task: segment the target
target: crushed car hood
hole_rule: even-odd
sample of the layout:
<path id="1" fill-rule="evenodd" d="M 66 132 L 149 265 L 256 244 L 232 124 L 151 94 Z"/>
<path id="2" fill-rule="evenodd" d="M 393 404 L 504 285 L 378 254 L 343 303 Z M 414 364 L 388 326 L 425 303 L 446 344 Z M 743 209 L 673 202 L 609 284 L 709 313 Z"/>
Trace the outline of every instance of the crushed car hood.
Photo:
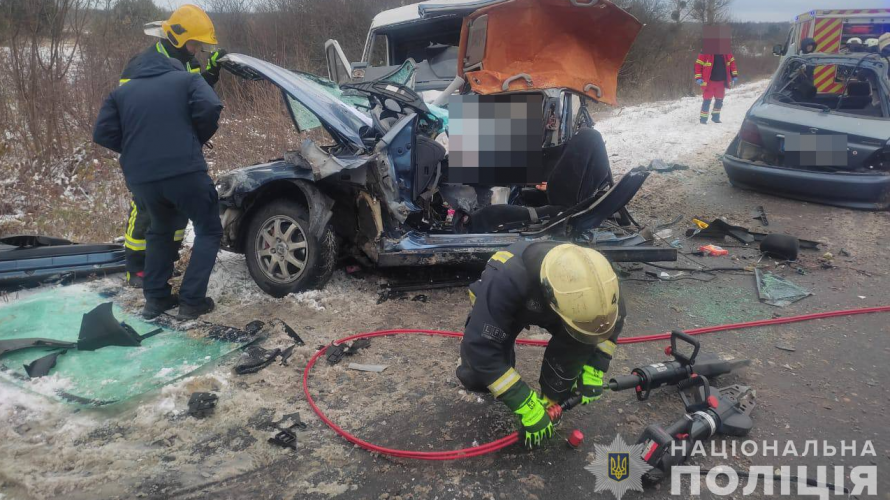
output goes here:
<path id="1" fill-rule="evenodd" d="M 225 69 L 240 77 L 253 80 L 265 79 L 271 82 L 292 98 L 297 101 L 318 119 L 329 133 L 339 142 L 347 144 L 359 150 L 367 149 L 362 139 L 362 132 L 372 124 L 371 119 L 359 111 L 320 88 L 318 84 L 305 76 L 289 71 L 274 64 L 242 54 L 229 54 L 221 60 Z"/>
<path id="2" fill-rule="evenodd" d="M 533 89 L 566 88 L 605 103 L 616 105 L 618 72 L 642 25 L 635 17 L 606 0 L 511 0 L 475 11 L 463 20 L 459 53 L 459 74 L 469 82 L 473 91 L 482 94 Z"/>

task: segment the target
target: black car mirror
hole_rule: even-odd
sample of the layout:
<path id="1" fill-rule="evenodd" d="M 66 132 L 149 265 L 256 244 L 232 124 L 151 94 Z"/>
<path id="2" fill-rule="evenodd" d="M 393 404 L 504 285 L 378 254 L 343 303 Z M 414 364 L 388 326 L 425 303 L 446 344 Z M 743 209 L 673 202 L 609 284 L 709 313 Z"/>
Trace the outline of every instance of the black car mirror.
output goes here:
<path id="1" fill-rule="evenodd" d="M 777 56 L 781 56 L 784 55 L 784 46 L 781 44 L 775 44 L 773 48 L 773 54 Z"/>

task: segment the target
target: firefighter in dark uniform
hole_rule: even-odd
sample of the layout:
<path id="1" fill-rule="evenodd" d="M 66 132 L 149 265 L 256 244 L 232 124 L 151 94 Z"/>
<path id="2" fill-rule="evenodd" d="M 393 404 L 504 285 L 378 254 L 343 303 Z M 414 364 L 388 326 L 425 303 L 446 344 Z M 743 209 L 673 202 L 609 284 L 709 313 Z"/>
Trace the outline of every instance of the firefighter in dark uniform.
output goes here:
<path id="1" fill-rule="evenodd" d="M 553 423 L 546 410 L 549 405 L 560 403 L 576 393 L 582 395 L 582 405 L 598 399 L 603 395 L 603 376 L 608 369 L 625 316 L 619 292 L 618 279 L 609 262 L 597 251 L 576 245 L 554 242 L 519 242 L 493 255 L 479 280 L 469 287 L 473 307 L 467 320 L 461 346 L 461 363 L 455 374 L 466 388 L 473 391 L 488 391 L 513 411 L 521 421 L 520 439 L 529 447 L 539 446 L 542 439 L 552 437 Z M 542 398 L 526 384 L 515 369 L 514 339 L 529 325 L 541 326 L 552 335 L 544 354 L 540 376 Z"/>
<path id="2" fill-rule="evenodd" d="M 222 233 L 215 187 L 208 174 L 202 148 L 216 132 L 222 105 L 214 91 L 202 76 L 188 71 L 185 64 L 168 52 L 162 42 L 132 59 L 124 71 L 120 86 L 109 95 L 99 112 L 93 136 L 95 142 L 121 154 L 120 161 L 127 185 L 134 197 L 137 213 L 148 214 L 151 219 L 145 234 L 144 318 L 151 319 L 178 305 L 180 318 L 192 319 L 212 310 L 214 306 L 212 299 L 206 297 L 207 286 L 218 251 Z M 178 52 L 198 53 L 203 43 L 216 43 L 212 22 L 199 7 L 185 5 L 177 10 L 163 26 L 167 39 Z M 192 220 L 196 236 L 189 265 L 182 282 L 179 296 L 171 294 L 170 283 L 178 244 L 175 240 L 178 231 L 184 228 L 188 220 Z"/>
<path id="3" fill-rule="evenodd" d="M 218 82 L 220 72 L 219 59 L 228 53 L 222 49 L 212 52 L 203 71 L 195 55 L 188 50 L 186 42 L 191 39 L 210 44 L 217 44 L 212 24 L 200 8 L 190 5 L 185 5 L 173 13 L 168 21 L 161 22 L 159 27 L 147 29 L 145 33 L 162 38 L 144 52 L 156 52 L 180 61 L 188 72 L 200 74 L 212 88 Z M 139 211 L 134 199 L 130 204 L 125 233 L 126 281 L 128 285 L 141 289 L 143 285 L 145 262 L 145 235 L 151 223 L 149 214 Z M 187 222 L 180 221 L 181 226 L 174 232 L 175 250 L 170 258 L 177 262 Z M 121 76 L 120 85 L 126 84 L 132 77 L 133 65 L 128 65 Z M 175 31 L 184 29 L 183 36 L 177 36 Z"/>

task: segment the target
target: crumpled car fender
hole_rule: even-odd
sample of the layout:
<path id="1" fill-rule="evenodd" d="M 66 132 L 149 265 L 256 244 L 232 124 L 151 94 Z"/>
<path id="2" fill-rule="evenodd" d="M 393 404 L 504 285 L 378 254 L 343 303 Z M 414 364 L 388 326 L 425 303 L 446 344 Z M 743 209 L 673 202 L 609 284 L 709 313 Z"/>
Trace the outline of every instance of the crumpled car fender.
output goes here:
<path id="1" fill-rule="evenodd" d="M 300 179 L 290 181 L 299 188 L 305 197 L 310 214 L 310 232 L 319 238 L 323 236 L 324 229 L 331 218 L 333 213 L 334 200 L 322 193 L 313 183 Z"/>

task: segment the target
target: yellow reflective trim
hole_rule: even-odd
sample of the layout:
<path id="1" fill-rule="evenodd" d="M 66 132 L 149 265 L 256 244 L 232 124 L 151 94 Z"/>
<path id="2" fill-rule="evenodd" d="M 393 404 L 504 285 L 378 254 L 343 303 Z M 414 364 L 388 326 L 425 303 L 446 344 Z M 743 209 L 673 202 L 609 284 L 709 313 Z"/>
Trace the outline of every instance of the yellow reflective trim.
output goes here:
<path id="1" fill-rule="evenodd" d="M 704 66 L 709 67 L 713 66 L 713 63 L 709 62 L 705 63 L 703 63 Z"/>
<path id="2" fill-rule="evenodd" d="M 704 60 L 698 59 L 697 58 L 696 63 L 701 64 L 705 64 Z"/>
<path id="3" fill-rule="evenodd" d="M 165 48 L 160 41 L 156 43 L 156 49 L 158 52 L 163 54 L 169 58 L 170 57 L 168 53 Z"/>
<path id="4" fill-rule="evenodd" d="M 613 356 L 617 348 L 617 344 L 609 340 L 604 341 L 597 345 L 597 349 L 610 356 Z"/>
<path id="5" fill-rule="evenodd" d="M 494 397 L 499 397 L 514 385 L 520 381 L 520 375 L 514 368 L 510 368 L 500 377 L 494 382 L 487 387 Z"/>
<path id="6" fill-rule="evenodd" d="M 701 74 L 695 74 L 694 77 L 697 78 L 702 78 L 703 75 Z"/>
<path id="7" fill-rule="evenodd" d="M 185 230 L 176 230 L 174 234 L 174 241 L 181 241 L 185 238 L 184 237 Z"/>
<path id="8" fill-rule="evenodd" d="M 144 251 L 146 248 L 146 244 L 145 240 L 140 240 L 132 238 L 130 235 L 125 235 L 125 242 L 124 246 L 129 249 L 136 251 Z"/>
<path id="9" fill-rule="evenodd" d="M 476 295 L 470 290 L 468 290 L 469 295 L 471 303 L 471 305 L 474 305 L 476 300 Z"/>
<path id="10" fill-rule="evenodd" d="M 122 85 L 130 81 L 132 79 L 120 79 L 119 81 L 119 85 Z"/>
<path id="11" fill-rule="evenodd" d="M 491 256 L 490 260 L 498 261 L 502 263 L 506 263 L 506 261 L 513 257 L 513 253 L 506 251 L 500 251 Z"/>
<path id="12" fill-rule="evenodd" d="M 137 215 L 137 209 L 135 203 L 131 200 L 131 209 L 130 214 L 128 220 L 128 224 L 126 234 L 128 236 L 132 235 L 134 230 L 135 222 Z"/>

